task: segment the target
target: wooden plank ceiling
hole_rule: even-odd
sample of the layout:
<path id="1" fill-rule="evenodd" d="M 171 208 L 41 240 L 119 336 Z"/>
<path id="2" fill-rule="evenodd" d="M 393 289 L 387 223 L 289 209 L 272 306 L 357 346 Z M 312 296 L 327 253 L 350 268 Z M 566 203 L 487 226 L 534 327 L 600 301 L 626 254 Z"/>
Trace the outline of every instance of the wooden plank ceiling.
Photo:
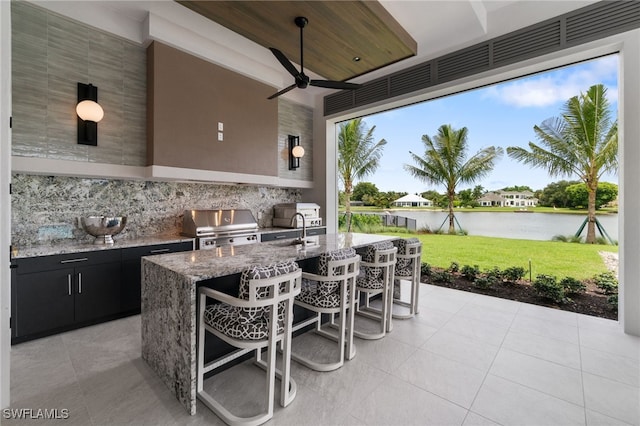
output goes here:
<path id="1" fill-rule="evenodd" d="M 377 1 L 205 1 L 177 0 L 177 2 L 202 15 L 265 47 L 274 47 L 283 52 L 292 63 L 300 64 L 300 39 L 299 28 L 293 23 L 296 16 L 308 17 L 309 22 L 304 30 L 304 67 L 327 79 L 341 81 L 355 77 L 415 55 L 417 51 L 417 43 Z M 361 61 L 354 61 L 353 57 L 359 57 Z"/>

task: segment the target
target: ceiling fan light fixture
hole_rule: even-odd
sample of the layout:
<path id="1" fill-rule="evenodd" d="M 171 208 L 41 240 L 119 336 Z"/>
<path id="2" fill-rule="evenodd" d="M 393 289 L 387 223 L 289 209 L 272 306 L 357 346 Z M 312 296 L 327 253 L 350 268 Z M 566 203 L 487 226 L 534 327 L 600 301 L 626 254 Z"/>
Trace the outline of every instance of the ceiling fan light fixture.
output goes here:
<path id="1" fill-rule="evenodd" d="M 268 99 L 273 99 L 295 88 L 305 89 L 309 86 L 343 90 L 354 90 L 360 88 L 360 84 L 329 80 L 311 80 L 304 72 L 304 48 L 303 29 L 309 22 L 306 17 L 299 16 L 294 19 L 295 24 L 300 28 L 300 70 L 297 69 L 281 51 L 270 46 L 269 49 L 280 63 L 294 78 L 294 83 L 291 85 L 268 97 Z M 361 59 L 357 57 L 359 61 Z"/>

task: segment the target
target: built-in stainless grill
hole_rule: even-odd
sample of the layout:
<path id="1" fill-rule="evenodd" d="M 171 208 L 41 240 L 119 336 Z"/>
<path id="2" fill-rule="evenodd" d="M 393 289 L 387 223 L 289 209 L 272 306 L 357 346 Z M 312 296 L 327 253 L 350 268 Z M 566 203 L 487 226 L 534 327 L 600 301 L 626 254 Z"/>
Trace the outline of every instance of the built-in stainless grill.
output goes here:
<path id="1" fill-rule="evenodd" d="M 190 237 L 196 238 L 196 249 L 211 249 L 222 246 L 252 244 L 258 242 L 258 225 L 253 215 L 250 210 L 241 209 L 221 210 L 185 210 L 183 217 L 182 235 Z"/>

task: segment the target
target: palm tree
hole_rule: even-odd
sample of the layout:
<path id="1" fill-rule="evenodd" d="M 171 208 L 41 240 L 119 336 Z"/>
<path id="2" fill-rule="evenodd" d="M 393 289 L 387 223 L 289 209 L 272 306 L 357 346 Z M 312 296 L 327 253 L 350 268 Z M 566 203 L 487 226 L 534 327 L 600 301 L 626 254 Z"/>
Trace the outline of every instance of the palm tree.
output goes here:
<path id="1" fill-rule="evenodd" d="M 386 140 L 382 139 L 375 143 L 373 138 L 374 126 L 369 129 L 366 128 L 366 123 L 359 118 L 341 124 L 339 129 L 338 140 L 338 170 L 339 176 L 344 186 L 347 231 L 351 231 L 351 213 L 350 202 L 353 189 L 353 182 L 373 173 L 378 168 L 384 145 L 386 145 Z"/>
<path id="2" fill-rule="evenodd" d="M 482 149 L 470 158 L 466 159 L 468 131 L 466 127 L 456 130 L 449 125 L 443 125 L 438 128 L 438 133 L 432 138 L 427 135 L 422 135 L 422 140 L 425 146 L 425 153 L 422 157 L 410 151 L 411 157 L 416 165 L 405 164 L 404 169 L 415 177 L 428 183 L 445 185 L 447 194 L 449 215 L 449 234 L 455 233 L 453 207 L 457 184 L 471 184 L 490 173 L 494 166 L 495 161 L 504 154 L 502 148 L 492 146 Z"/>
<path id="3" fill-rule="evenodd" d="M 595 243 L 595 231 L 596 191 L 599 180 L 605 172 L 616 172 L 618 165 L 618 137 L 617 120 L 612 120 L 605 88 L 602 84 L 590 86 L 587 92 L 573 97 L 566 102 L 561 117 L 547 119 L 539 126 L 533 127 L 541 146 L 529 141 L 529 151 L 520 147 L 508 147 L 507 152 L 509 156 L 525 164 L 535 167 L 546 168 L 551 176 L 578 176 L 586 185 L 588 193 L 588 221 L 586 243 Z"/>

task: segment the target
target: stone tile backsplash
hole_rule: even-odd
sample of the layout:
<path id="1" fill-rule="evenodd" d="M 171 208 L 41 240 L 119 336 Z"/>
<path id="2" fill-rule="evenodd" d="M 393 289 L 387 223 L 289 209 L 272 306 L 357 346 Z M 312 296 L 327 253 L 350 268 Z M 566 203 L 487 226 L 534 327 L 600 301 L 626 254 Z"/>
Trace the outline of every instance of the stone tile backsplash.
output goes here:
<path id="1" fill-rule="evenodd" d="M 117 238 L 124 239 L 170 233 L 177 234 L 181 231 L 183 210 L 187 209 L 246 208 L 252 211 L 261 227 L 272 227 L 273 205 L 280 203 L 300 201 L 301 193 L 298 189 L 174 182 L 137 181 L 14 174 L 12 182 L 12 244 L 19 247 L 63 241 L 91 242 L 93 238 L 84 232 L 77 221 L 77 217 L 97 215 L 124 215 L 128 217 L 127 227 Z"/>

